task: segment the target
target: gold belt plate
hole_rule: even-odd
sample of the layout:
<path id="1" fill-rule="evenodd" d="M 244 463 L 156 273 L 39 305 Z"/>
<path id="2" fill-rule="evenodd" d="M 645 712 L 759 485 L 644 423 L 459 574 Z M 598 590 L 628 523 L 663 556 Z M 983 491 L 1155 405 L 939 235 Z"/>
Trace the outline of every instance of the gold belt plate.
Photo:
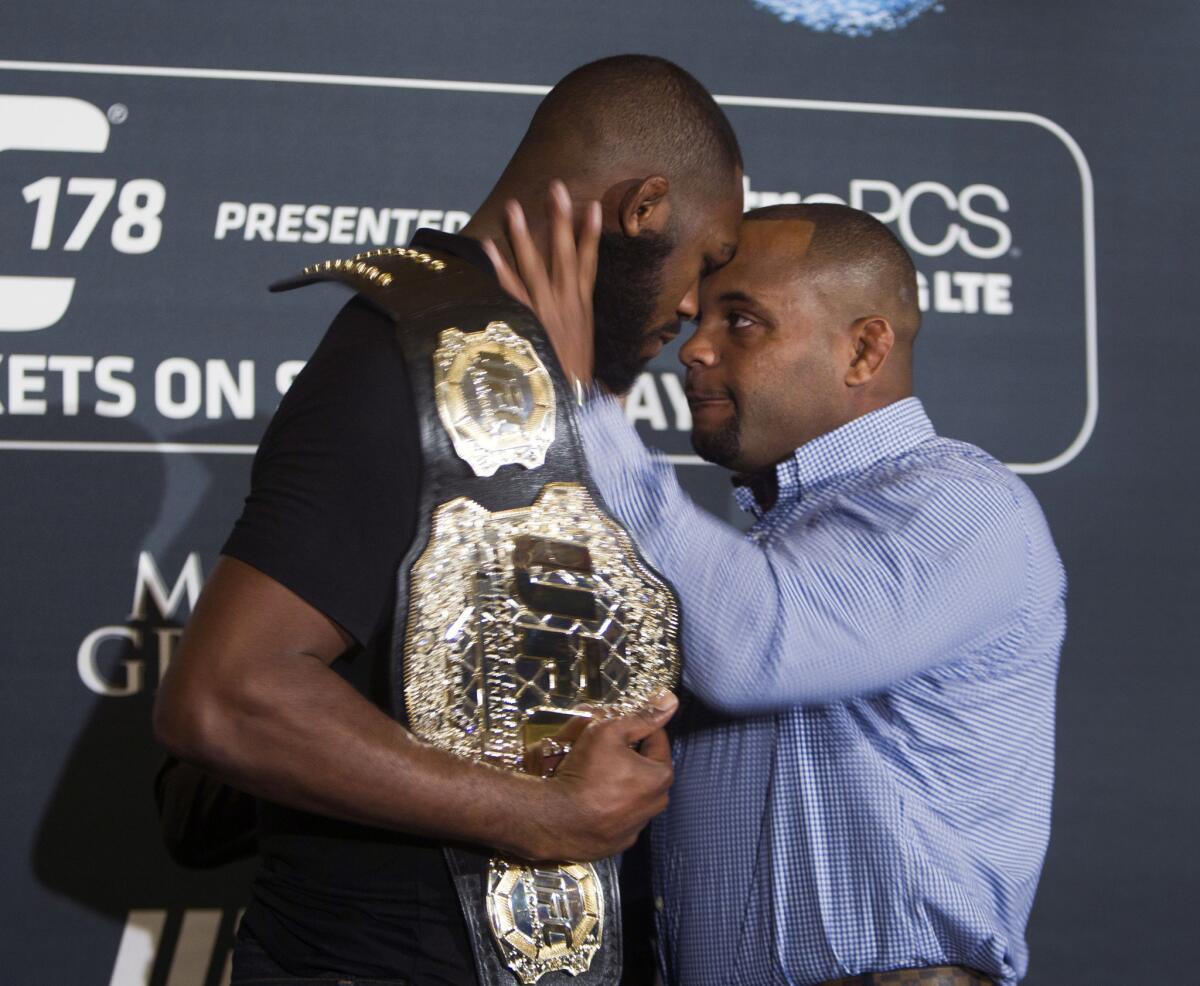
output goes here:
<path id="1" fill-rule="evenodd" d="M 462 496 L 435 509 L 428 545 L 411 570 L 409 608 L 405 642 L 405 700 L 413 733 L 459 756 L 513 770 L 522 770 L 527 750 L 583 706 L 620 713 L 632 712 L 661 688 L 674 688 L 679 677 L 678 610 L 673 592 L 639 558 L 627 533 L 598 507 L 584 486 L 572 483 L 550 483 L 529 507 L 493 512 Z M 603 939 L 603 887 L 594 866 L 573 863 L 528 865 L 496 857 L 489 863 L 487 903 L 491 931 L 509 967 L 524 984 L 555 970 L 585 972 Z"/>
<path id="2" fill-rule="evenodd" d="M 459 456 L 470 465 L 476 476 L 490 477 L 503 465 L 518 464 L 531 469 L 541 466 L 555 435 L 556 408 L 553 381 L 530 342 L 502 321 L 494 321 L 478 332 L 466 333 L 452 327 L 442 331 L 433 357 L 435 398 L 439 417 Z"/>

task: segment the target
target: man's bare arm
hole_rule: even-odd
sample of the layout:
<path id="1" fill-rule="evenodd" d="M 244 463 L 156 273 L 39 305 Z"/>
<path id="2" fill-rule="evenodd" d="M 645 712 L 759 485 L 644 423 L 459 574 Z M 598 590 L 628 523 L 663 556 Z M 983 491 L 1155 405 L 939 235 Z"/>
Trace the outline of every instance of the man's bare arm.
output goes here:
<path id="1" fill-rule="evenodd" d="M 205 767 L 247 792 L 286 805 L 363 824 L 492 846 L 523 858 L 595 859 L 630 846 L 647 820 L 665 807 L 671 772 L 668 745 L 661 729 L 675 707 L 673 696 L 643 715 L 590 724 L 553 778 L 538 778 L 470 763 L 419 741 L 344 682 L 329 666 L 352 642 L 342 629 L 281 584 L 242 562 L 224 556 L 215 568 L 199 600 L 155 702 L 155 731 L 161 742 L 176 755 Z M 629 748 L 640 739 L 641 753 Z"/>

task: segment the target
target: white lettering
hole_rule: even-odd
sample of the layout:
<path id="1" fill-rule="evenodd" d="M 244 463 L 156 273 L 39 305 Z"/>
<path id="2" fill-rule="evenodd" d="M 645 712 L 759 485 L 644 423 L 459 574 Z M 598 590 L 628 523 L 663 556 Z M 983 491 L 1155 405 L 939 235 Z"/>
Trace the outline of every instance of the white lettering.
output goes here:
<path id="1" fill-rule="evenodd" d="M 356 208 L 349 206 L 339 206 L 333 210 L 329 239 L 329 243 L 344 244 L 350 244 L 354 242 L 354 231 Z"/>
<path id="2" fill-rule="evenodd" d="M 946 313 L 961 313 L 965 310 L 962 301 L 952 293 L 952 273 L 947 271 L 936 271 L 933 276 L 933 306 L 937 312 Z"/>
<path id="3" fill-rule="evenodd" d="M 61 388 L 63 415 L 74 416 L 79 414 L 80 374 L 92 371 L 94 362 L 92 357 L 81 356 L 53 355 L 48 358 L 48 367 L 50 371 L 60 373 L 62 378 Z"/>
<path id="4" fill-rule="evenodd" d="M 376 246 L 382 246 L 388 243 L 388 233 L 391 222 L 390 212 L 386 209 L 377 210 L 369 207 L 365 207 L 359 210 L 356 237 L 356 242 L 360 244 L 370 243 Z"/>
<path id="5" fill-rule="evenodd" d="M 273 228 L 277 214 L 275 206 L 269 203 L 261 203 L 255 202 L 248 205 L 243 237 L 247 242 L 257 237 L 267 241 L 273 241 Z"/>
<path id="6" fill-rule="evenodd" d="M 653 377 L 650 373 L 645 372 L 639 375 L 626 399 L 625 414 L 628 421 L 634 424 L 643 420 L 648 422 L 653 430 L 660 431 L 666 430 L 668 425 L 662 402 L 658 394 Z"/>
<path id="7" fill-rule="evenodd" d="M 1010 295 L 1012 280 L 1010 275 L 1001 273 L 986 274 L 983 295 L 983 306 L 985 313 L 995 315 L 1011 315 L 1013 311 Z"/>
<path id="8" fill-rule="evenodd" d="M 100 400 L 96 402 L 95 409 L 97 415 L 111 418 L 126 417 L 132 414 L 136 406 L 136 390 L 131 382 L 117 377 L 117 373 L 130 374 L 134 371 L 134 358 L 126 356 L 106 356 L 97 361 L 95 376 L 96 386 L 101 392 L 112 396 L 114 400 Z"/>
<path id="9" fill-rule="evenodd" d="M 9 356 L 8 379 L 8 413 L 12 414 L 45 415 L 47 406 L 46 401 L 40 398 L 32 398 L 27 395 L 45 392 L 45 377 L 36 374 L 46 370 L 46 357 L 38 355 L 14 354 Z"/>
<path id="10" fill-rule="evenodd" d="M 48 176 L 26 186 L 21 190 L 26 203 L 38 202 L 38 206 L 35 217 L 31 248 L 35 250 L 45 250 L 50 247 L 59 194 L 61 186 L 61 178 Z"/>
<path id="11" fill-rule="evenodd" d="M 854 208 L 869 212 L 882 223 L 890 224 L 900 217 L 902 198 L 901 192 L 895 184 L 884 180 L 854 179 L 850 183 L 849 204 Z M 867 194 L 880 194 L 886 197 L 888 205 L 881 211 L 867 206 L 866 201 Z"/>
<path id="12" fill-rule="evenodd" d="M 328 218 L 332 209 L 327 205 L 312 205 L 305 212 L 305 223 L 306 231 L 302 237 L 305 243 L 322 243 L 327 240 L 329 231 Z"/>
<path id="13" fill-rule="evenodd" d="M 163 910 L 131 910 L 128 916 L 119 945 L 110 980 L 109 986 L 144 986 L 149 980 L 167 919 L 167 912 Z"/>
<path id="14" fill-rule="evenodd" d="M 214 229 L 214 240 L 225 240 L 231 232 L 241 229 L 243 240 L 288 243 L 297 242 L 371 246 L 404 245 L 419 226 L 454 232 L 461 230 L 472 218 L 466 211 L 428 208 L 403 208 L 317 204 L 250 202 L 223 201 L 219 204 Z M 49 245 L 53 219 L 51 207 L 57 201 L 58 187 L 50 188 L 44 181 L 28 187 L 28 201 L 39 201 L 38 235 Z M 142 219 L 148 223 L 149 205 L 142 209 Z M 161 202 L 155 202 L 156 207 L 161 211 Z"/>
<path id="15" fill-rule="evenodd" d="M 923 272 L 917 272 L 918 299 L 920 310 L 951 314 L 1011 315 L 1013 311 L 1010 295 L 1012 280 L 1009 274 L 965 271 L 935 271 L 932 275 L 932 292 L 930 281 Z"/>
<path id="16" fill-rule="evenodd" d="M 97 694 L 112 697 L 127 697 L 141 691 L 143 678 L 143 661 L 135 659 L 122 659 L 121 664 L 125 669 L 124 684 L 119 685 L 106 681 L 101 673 L 98 658 L 101 645 L 111 640 L 124 640 L 136 650 L 141 647 L 141 635 L 138 630 L 125 626 L 115 625 L 96 629 L 86 636 L 80 646 L 77 655 L 77 667 L 80 678 L 89 689 Z"/>
<path id="17" fill-rule="evenodd" d="M 454 210 L 447 210 L 445 214 L 442 225 L 442 229 L 446 232 L 451 233 L 457 232 L 466 225 L 470 221 L 471 215 L 466 212 Z"/>
<path id="18" fill-rule="evenodd" d="M 116 187 L 116 179 L 71 178 L 68 183 L 67 191 L 68 195 L 86 195 L 90 197 L 90 201 L 63 247 L 64 251 L 79 251 L 85 245 L 115 193 Z"/>
<path id="19" fill-rule="evenodd" d="M 975 211 L 971 201 L 979 196 L 990 198 L 999 212 L 1009 212 L 1009 204 L 1006 196 L 999 188 L 984 184 L 973 184 L 963 189 L 959 196 L 959 211 L 964 219 L 974 224 L 994 231 L 996 235 L 996 243 L 989 247 L 981 247 L 974 243 L 968 232 L 964 229 L 961 238 L 960 244 L 965 252 L 974 257 L 982 259 L 994 259 L 1003 255 L 1011 248 L 1012 234 L 1008 225 L 996 217 Z"/>
<path id="20" fill-rule="evenodd" d="M 287 393 L 299 372 L 305 367 L 305 360 L 290 360 L 282 363 L 277 367 L 275 378 L 276 389 L 281 396 Z"/>
<path id="21" fill-rule="evenodd" d="M 962 228 L 956 223 L 949 223 L 945 235 L 942 240 L 934 244 L 927 244 L 919 239 L 913 229 L 911 219 L 913 206 L 916 200 L 924 195 L 932 194 L 940 197 L 950 211 L 955 210 L 957 204 L 956 199 L 951 190 L 941 183 L 932 181 L 923 181 L 915 184 L 905 191 L 901 200 L 901 210 L 898 222 L 902 237 L 910 249 L 925 256 L 941 256 L 953 248 L 959 237 Z"/>
<path id="22" fill-rule="evenodd" d="M 396 223 L 394 242 L 398 244 L 405 244 L 410 237 L 412 225 L 419 213 L 414 209 L 394 209 L 389 210 Z"/>
<path id="23" fill-rule="evenodd" d="M 173 618 L 186 593 L 189 610 L 194 607 L 203 583 L 203 577 L 199 555 L 196 551 L 189 554 L 173 587 L 169 591 L 152 555 L 143 550 L 139 555 L 133 602 L 129 617 L 130 621 L 145 620 L 149 617 L 146 606 L 148 594 L 155 604 L 158 614 L 165 620 Z"/>
<path id="24" fill-rule="evenodd" d="M 175 648 L 183 632 L 181 627 L 168 627 L 155 627 L 155 633 L 158 645 L 158 674 L 160 683 L 167 671 L 173 658 Z"/>
<path id="25" fill-rule="evenodd" d="M 220 202 L 218 209 L 214 238 L 218 240 L 223 240 L 228 232 L 242 227 L 245 222 L 247 211 L 244 203 L 231 201 Z"/>
<path id="26" fill-rule="evenodd" d="M 238 364 L 238 375 L 236 381 L 229 366 L 224 360 L 210 359 L 205 363 L 205 417 L 216 420 L 222 416 L 223 406 L 227 403 L 235 418 L 245 420 L 253 419 L 255 408 L 254 360 L 241 360 Z"/>
<path id="27" fill-rule="evenodd" d="M 155 375 L 155 403 L 158 410 L 164 417 L 179 420 L 193 417 L 199 412 L 202 402 L 202 374 L 198 365 L 191 360 L 183 357 L 174 357 L 165 360 L 157 367 Z M 176 377 L 181 380 L 183 393 L 180 400 L 176 401 L 173 394 L 173 384 Z"/>
<path id="28" fill-rule="evenodd" d="M 290 203 L 282 206 L 279 211 L 278 225 L 275 232 L 276 242 L 300 242 L 301 228 L 303 221 L 305 208 L 303 204 Z"/>
<path id="29" fill-rule="evenodd" d="M 677 430 L 690 432 L 692 427 L 692 418 L 683 387 L 679 376 L 673 373 L 662 373 L 660 377 L 663 387 L 671 404 L 675 417 L 675 426 Z"/>
<path id="30" fill-rule="evenodd" d="M 443 216 L 443 210 L 438 210 L 426 209 L 419 212 L 417 219 L 417 224 L 418 228 L 425 228 L 440 229 Z"/>

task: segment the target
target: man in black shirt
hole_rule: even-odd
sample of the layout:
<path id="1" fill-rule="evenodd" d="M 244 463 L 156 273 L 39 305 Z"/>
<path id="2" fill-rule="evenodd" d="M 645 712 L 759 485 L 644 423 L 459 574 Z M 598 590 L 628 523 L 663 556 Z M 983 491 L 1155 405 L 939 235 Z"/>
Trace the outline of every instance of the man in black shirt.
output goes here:
<path id="1" fill-rule="evenodd" d="M 392 322 L 356 297 L 344 307 L 270 423 L 256 458 L 246 506 L 202 595 L 157 699 L 156 729 L 165 746 L 262 799 L 259 846 L 262 859 L 235 958 L 234 980 L 336 977 L 424 983 L 475 983 L 463 921 L 440 849 L 445 841 L 482 845 L 522 859 L 599 859 L 623 850 L 664 803 L 670 760 L 661 729 L 674 707 L 589 725 L 552 779 L 544 779 L 469 763 L 417 740 L 392 716 L 386 693 L 395 575 L 415 532 L 421 476 L 418 420 Z M 741 210 L 740 155 L 727 121 L 708 95 L 684 71 L 659 59 L 625 55 L 586 66 L 566 77 L 544 101 L 506 171 L 461 237 L 421 230 L 411 245 L 440 251 L 492 272 L 481 242 L 500 237 L 508 200 L 541 201 L 550 175 L 564 176 L 557 207 L 599 201 L 591 222 L 603 222 L 595 303 L 598 376 L 617 392 L 628 389 L 640 368 L 695 313 L 699 277 L 731 257 Z"/>

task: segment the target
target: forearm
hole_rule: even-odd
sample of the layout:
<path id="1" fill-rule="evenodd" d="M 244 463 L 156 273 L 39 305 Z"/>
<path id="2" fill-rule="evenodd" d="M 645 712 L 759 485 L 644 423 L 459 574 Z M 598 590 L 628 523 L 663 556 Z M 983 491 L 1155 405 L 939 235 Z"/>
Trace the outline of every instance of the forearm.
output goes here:
<path id="1" fill-rule="evenodd" d="M 676 585 L 683 608 L 684 684 L 708 704 L 733 714 L 750 714 L 831 701 L 880 690 L 962 652 L 974 642 L 988 639 L 1019 606 L 1027 548 L 1021 527 L 1004 523 L 1012 510 L 1011 496 L 1004 490 L 966 483 L 954 488 L 949 482 L 914 490 L 903 503 L 910 523 L 894 535 L 864 507 L 826 516 L 819 525 L 799 528 L 767 545 L 756 543 L 697 507 L 681 489 L 670 465 L 648 451 L 610 403 L 602 402 L 587 407 L 581 421 L 588 461 L 601 492 L 653 563 Z M 981 505 L 977 524 L 963 523 L 948 540 L 938 518 L 954 498 L 969 498 Z"/>
<path id="2" fill-rule="evenodd" d="M 488 844 L 515 854 L 531 854 L 539 836 L 522 820 L 536 815 L 529 804 L 541 795 L 542 780 L 472 763 L 425 744 L 379 710 L 318 659 L 301 656 L 283 670 L 262 669 L 249 680 L 191 700 L 201 706 L 184 729 L 163 730 L 165 739 L 178 755 L 198 763 L 248 793 L 295 808 L 359 823 L 441 838 Z"/>

